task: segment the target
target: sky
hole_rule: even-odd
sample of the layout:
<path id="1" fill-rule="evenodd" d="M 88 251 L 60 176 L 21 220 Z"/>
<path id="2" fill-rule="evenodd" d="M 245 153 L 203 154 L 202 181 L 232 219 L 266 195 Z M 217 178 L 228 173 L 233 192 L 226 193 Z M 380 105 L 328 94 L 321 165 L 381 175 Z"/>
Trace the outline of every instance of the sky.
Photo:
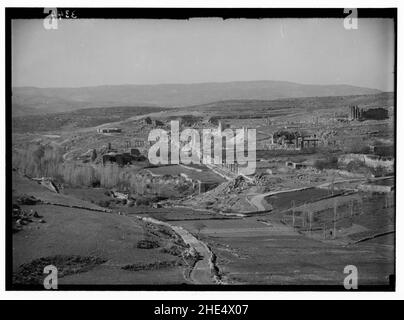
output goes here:
<path id="1" fill-rule="evenodd" d="M 358 19 L 358 29 L 345 30 L 342 19 L 232 19 L 204 18 L 185 20 L 171 20 L 71 19 L 58 21 L 58 29 L 45 30 L 42 20 L 12 20 L 12 86 L 58 87 L 73 87 L 130 84 L 191 83 L 263 80 L 289 81 L 307 84 L 345 84 L 390 91 L 394 91 L 394 22 L 389 19 Z"/>

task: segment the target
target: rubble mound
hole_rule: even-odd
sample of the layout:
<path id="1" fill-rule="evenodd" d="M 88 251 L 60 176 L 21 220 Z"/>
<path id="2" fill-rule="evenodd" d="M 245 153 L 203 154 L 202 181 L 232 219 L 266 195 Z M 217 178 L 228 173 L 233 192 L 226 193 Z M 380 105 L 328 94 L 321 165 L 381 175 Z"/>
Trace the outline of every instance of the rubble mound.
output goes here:
<path id="1" fill-rule="evenodd" d="M 238 176 L 238 177 L 230 181 L 222 183 L 215 188 L 208 191 L 204 193 L 198 195 L 193 198 L 198 199 L 204 199 L 207 201 L 211 198 L 223 197 L 231 193 L 238 193 L 242 192 L 247 189 L 251 186 L 251 183 L 246 180 L 243 176 Z"/>
<path id="2" fill-rule="evenodd" d="M 224 212 L 241 212 L 248 211 L 253 209 L 249 203 L 246 200 L 245 194 L 254 184 L 249 181 L 244 176 L 238 176 L 238 177 L 230 181 L 221 184 L 215 188 L 206 192 L 187 199 L 183 202 L 185 205 L 189 205 L 200 208 Z"/>
<path id="3" fill-rule="evenodd" d="M 236 192 L 240 192 L 250 187 L 250 183 L 242 176 L 238 176 L 238 177 L 228 183 L 228 185 L 224 190 L 225 193 Z"/>
<path id="4" fill-rule="evenodd" d="M 45 222 L 42 218 L 38 213 L 38 212 L 31 209 L 30 211 L 23 210 L 18 204 L 13 204 L 12 212 L 13 228 L 12 227 L 13 233 L 15 233 L 22 230 L 23 226 L 28 224 L 34 222 L 34 218 L 39 220 L 37 221 L 41 223 L 45 223 Z"/>

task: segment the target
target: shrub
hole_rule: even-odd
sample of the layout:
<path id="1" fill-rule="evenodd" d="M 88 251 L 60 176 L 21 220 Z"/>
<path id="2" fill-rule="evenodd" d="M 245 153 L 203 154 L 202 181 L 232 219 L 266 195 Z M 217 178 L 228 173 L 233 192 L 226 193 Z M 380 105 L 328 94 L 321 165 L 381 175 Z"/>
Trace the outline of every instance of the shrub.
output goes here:
<path id="1" fill-rule="evenodd" d="M 183 252 L 182 248 L 177 245 L 173 244 L 171 244 L 161 249 L 162 254 L 163 253 L 167 253 L 176 256 L 182 256 L 182 252 Z"/>
<path id="2" fill-rule="evenodd" d="M 375 154 L 379 156 L 386 157 L 391 157 L 395 155 L 395 147 L 393 146 L 376 146 L 374 151 L 374 155 Z"/>
<path id="3" fill-rule="evenodd" d="M 321 160 L 316 160 L 314 164 L 314 166 L 315 168 L 320 170 L 329 169 L 337 169 L 338 167 L 338 158 L 334 156 L 330 157 L 327 157 L 329 158 Z"/>
<path id="4" fill-rule="evenodd" d="M 149 206 L 150 205 L 150 201 L 148 199 L 142 198 L 138 198 L 137 200 L 136 198 L 135 205 L 137 206 L 141 206 L 141 205 L 145 206 Z"/>
<path id="5" fill-rule="evenodd" d="M 140 240 L 137 244 L 137 248 L 144 249 L 149 249 L 158 248 L 160 246 L 158 242 L 156 241 L 145 239 L 144 240 Z"/>
<path id="6" fill-rule="evenodd" d="M 102 200 L 98 202 L 98 205 L 102 207 L 107 208 L 110 206 L 110 201 L 106 200 L 108 201 L 104 200 Z"/>
<path id="7" fill-rule="evenodd" d="M 385 168 L 381 166 L 377 166 L 376 168 L 371 168 L 371 171 L 375 177 L 381 177 L 387 175 L 389 172 Z"/>
<path id="8" fill-rule="evenodd" d="M 388 111 L 387 109 L 382 108 L 378 107 L 380 108 L 374 108 L 366 110 L 363 110 L 362 114 L 362 118 L 366 120 L 368 119 L 371 120 L 382 120 L 387 119 L 389 118 Z"/>
<path id="9" fill-rule="evenodd" d="M 359 173 L 369 175 L 367 174 L 372 174 L 371 169 L 364 164 L 365 163 L 359 160 L 353 160 L 348 163 L 347 168 L 346 166 L 347 171 L 354 173 Z"/>
<path id="10" fill-rule="evenodd" d="M 197 230 L 198 234 L 204 229 L 207 227 L 203 222 L 197 221 L 199 222 L 195 222 L 193 226 L 196 230 Z"/>
<path id="11" fill-rule="evenodd" d="M 353 139 L 346 140 L 344 141 L 344 145 L 343 150 L 347 153 L 366 154 L 370 152 L 370 149 L 366 142 L 362 140 L 364 139 L 358 138 L 351 138 Z"/>

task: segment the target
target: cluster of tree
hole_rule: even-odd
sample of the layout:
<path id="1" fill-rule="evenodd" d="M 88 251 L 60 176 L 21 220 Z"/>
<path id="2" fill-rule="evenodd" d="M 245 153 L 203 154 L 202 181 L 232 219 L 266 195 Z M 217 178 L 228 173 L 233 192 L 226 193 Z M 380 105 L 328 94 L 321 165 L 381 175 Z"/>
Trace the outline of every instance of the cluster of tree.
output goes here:
<path id="1" fill-rule="evenodd" d="M 13 167 L 22 169 L 25 174 L 32 177 L 52 177 L 59 178 L 62 174 L 61 169 L 61 165 L 63 162 L 63 150 L 57 147 L 47 145 L 35 144 L 31 144 L 22 149 L 13 151 L 12 159 Z"/>
<path id="2" fill-rule="evenodd" d="M 289 131 L 285 130 L 281 130 L 276 132 L 275 132 L 273 136 L 275 141 L 282 137 L 286 140 L 290 142 L 296 138 L 296 133 Z"/>
<path id="3" fill-rule="evenodd" d="M 51 177 L 58 183 L 63 183 L 75 187 L 93 187 L 116 188 L 119 190 L 140 194 L 157 195 L 165 192 L 162 188 L 163 183 L 157 179 L 153 179 L 149 176 L 143 175 L 129 167 L 122 167 L 116 164 L 108 164 L 104 166 L 100 165 L 96 166 L 90 163 L 71 162 L 71 161 L 64 162 L 63 157 L 63 150 L 57 147 L 34 144 L 22 150 L 13 152 L 13 167 L 19 169 L 25 174 L 31 177 Z M 172 191 L 178 193 L 188 193 L 193 192 L 193 188 L 192 183 L 185 181 L 179 185 L 173 184 Z M 176 177 L 169 176 L 170 180 Z M 185 179 L 181 177 L 178 179 Z"/>
<path id="4" fill-rule="evenodd" d="M 199 122 L 202 120 L 202 117 L 198 116 L 189 115 L 185 115 L 180 117 L 182 118 L 178 119 L 180 120 L 181 126 L 186 127 L 190 127 Z"/>
<path id="5" fill-rule="evenodd" d="M 362 113 L 362 120 L 381 120 L 388 119 L 389 117 L 388 112 L 389 111 L 383 108 L 371 108 L 373 109 L 363 110 Z"/>

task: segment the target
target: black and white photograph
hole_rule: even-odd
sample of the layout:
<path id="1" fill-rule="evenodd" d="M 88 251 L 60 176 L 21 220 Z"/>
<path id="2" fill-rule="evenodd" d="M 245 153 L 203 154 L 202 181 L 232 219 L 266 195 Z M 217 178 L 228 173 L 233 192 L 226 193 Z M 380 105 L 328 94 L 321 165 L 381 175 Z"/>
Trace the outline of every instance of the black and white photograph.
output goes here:
<path id="1" fill-rule="evenodd" d="M 6 290 L 31 290 L 230 291 L 396 291 L 396 250 L 397 8 L 391 8 L 232 8 L 16 8 L 6 8 L 6 155 Z"/>

